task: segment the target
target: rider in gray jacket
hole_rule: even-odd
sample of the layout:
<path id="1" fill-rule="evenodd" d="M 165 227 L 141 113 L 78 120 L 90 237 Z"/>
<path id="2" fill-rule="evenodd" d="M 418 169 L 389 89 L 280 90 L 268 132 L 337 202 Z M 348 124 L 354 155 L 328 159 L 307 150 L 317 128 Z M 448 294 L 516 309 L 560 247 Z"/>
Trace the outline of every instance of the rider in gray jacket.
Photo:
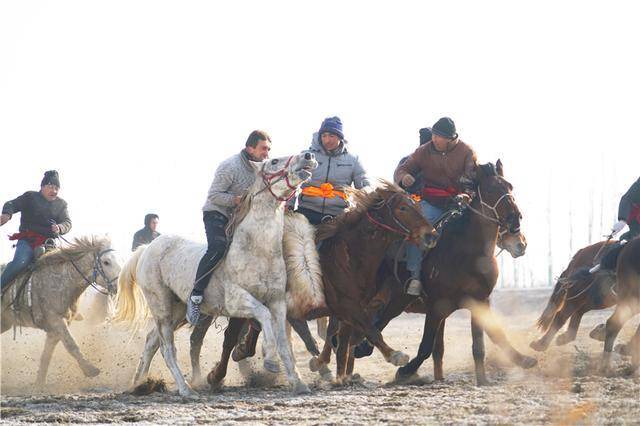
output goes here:
<path id="1" fill-rule="evenodd" d="M 369 181 L 366 172 L 357 155 L 350 153 L 347 149 L 347 142 L 344 138 L 341 120 L 337 117 L 329 117 L 324 120 L 318 132 L 314 133 L 311 145 L 308 151 L 314 153 L 318 166 L 313 172 L 311 179 L 302 185 L 302 190 L 298 198 L 298 206 L 297 211 L 305 215 L 313 225 L 317 225 L 326 217 L 334 217 L 342 212 L 349 206 L 348 201 L 342 189 L 353 185 L 357 190 L 369 185 Z"/>

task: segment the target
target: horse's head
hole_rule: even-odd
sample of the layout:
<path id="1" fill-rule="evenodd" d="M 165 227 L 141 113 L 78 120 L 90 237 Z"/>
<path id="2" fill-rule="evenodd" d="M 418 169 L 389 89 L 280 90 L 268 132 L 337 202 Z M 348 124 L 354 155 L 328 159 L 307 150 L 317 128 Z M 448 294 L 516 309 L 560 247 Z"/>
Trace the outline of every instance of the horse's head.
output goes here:
<path id="1" fill-rule="evenodd" d="M 417 202 L 412 199 L 406 192 L 397 186 L 386 182 L 383 186 L 377 188 L 375 192 L 380 199 L 369 209 L 368 216 L 369 220 L 379 226 L 405 236 L 406 239 L 425 249 L 433 248 L 436 244 L 439 236 L 431 224 L 425 219 Z"/>
<path id="2" fill-rule="evenodd" d="M 95 280 L 96 284 L 100 285 L 108 290 L 109 295 L 115 295 L 117 291 L 117 282 L 122 266 L 114 250 L 110 248 L 107 248 L 96 253 L 94 268 Z"/>
<path id="3" fill-rule="evenodd" d="M 513 187 L 504 177 L 503 163 L 499 159 L 495 166 L 491 163 L 479 166 L 476 173 L 477 187 L 477 197 L 475 202 L 479 204 L 481 215 L 497 224 L 499 228 L 498 247 L 507 250 L 515 259 L 525 254 L 527 244 L 526 239 L 520 228 L 521 213 L 515 201 L 512 191 Z"/>
<path id="4" fill-rule="evenodd" d="M 265 186 L 261 191 L 267 189 L 278 201 L 286 201 L 292 197 L 299 186 L 311 177 L 311 171 L 315 169 L 318 164 L 313 153 L 305 152 L 300 154 L 287 157 L 283 157 L 264 160 L 262 163 L 258 163 L 260 168 L 259 173 Z"/>

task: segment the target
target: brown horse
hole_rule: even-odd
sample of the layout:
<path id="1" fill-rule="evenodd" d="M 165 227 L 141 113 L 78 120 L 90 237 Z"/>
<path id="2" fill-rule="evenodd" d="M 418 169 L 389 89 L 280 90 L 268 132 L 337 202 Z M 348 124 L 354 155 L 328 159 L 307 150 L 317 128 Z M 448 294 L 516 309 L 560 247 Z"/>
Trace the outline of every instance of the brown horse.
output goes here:
<path id="1" fill-rule="evenodd" d="M 563 345 L 575 340 L 582 316 L 589 311 L 609 308 L 617 303 L 616 293 L 612 290 L 615 283 L 615 276 L 612 271 L 601 271 L 584 280 L 571 280 L 570 278 L 580 271 L 584 271 L 599 262 L 602 253 L 606 251 L 605 247 L 613 245 L 614 241 L 602 241 L 581 249 L 576 253 L 567 267 L 558 279 L 545 309 L 537 322 L 538 327 L 545 333 L 540 339 L 531 342 L 530 347 L 537 351 L 546 351 L 556 334 L 570 317 L 569 325 L 566 332 L 556 338 L 556 345 Z"/>
<path id="2" fill-rule="evenodd" d="M 375 273 L 389 245 L 395 241 L 405 238 L 425 248 L 430 248 L 435 245 L 438 235 L 423 217 L 417 204 L 401 189 L 394 184 L 385 183 L 372 192 L 360 191 L 349 191 L 355 203 L 354 207 L 332 220 L 317 227 L 317 239 L 322 242 L 319 252 L 323 278 L 326 302 L 331 314 L 339 320 L 342 337 L 337 349 L 338 359 L 337 378 L 340 383 L 345 380 L 352 333 L 364 335 L 380 350 L 387 361 L 395 365 L 402 365 L 408 361 L 408 356 L 389 347 L 378 330 L 373 327 L 371 313 L 366 310 L 367 303 L 375 294 Z M 213 387 L 223 379 L 226 370 L 229 354 L 237 342 L 243 320 L 232 320 L 225 334 L 221 361 L 208 376 L 208 381 Z M 253 329 L 247 339 L 255 344 L 258 332 Z"/>
<path id="3" fill-rule="evenodd" d="M 491 164 L 479 166 L 476 177 L 478 194 L 462 217 L 446 226 L 437 245 L 423 261 L 422 278 L 424 293 L 422 301 L 406 295 L 399 288 L 397 281 L 389 275 L 389 268 L 382 269 L 378 279 L 387 283 L 396 282 L 388 288 L 390 300 L 382 312 L 377 326 L 381 328 L 404 310 L 426 314 L 422 340 L 416 357 L 405 366 L 399 369 L 396 375 L 397 379 L 404 380 L 415 374 L 423 362 L 433 353 L 436 380 L 443 380 L 444 328 L 446 318 L 457 309 L 465 308 L 471 311 L 472 348 L 478 385 L 487 384 L 484 363 L 484 330 L 501 349 L 507 352 L 512 362 L 524 368 L 530 368 L 538 363 L 535 359 L 522 354 L 512 347 L 489 308 L 489 297 L 497 281 L 498 269 L 494 254 L 497 241 L 515 257 L 522 256 L 526 249 L 526 241 L 519 228 L 521 215 L 512 195 L 512 185 L 504 179 L 502 162 L 498 160 L 495 167 Z"/>
<path id="4" fill-rule="evenodd" d="M 635 238 L 626 244 L 621 250 L 616 263 L 616 268 L 618 303 L 614 312 L 606 323 L 604 349 L 601 366 L 601 372 L 606 375 L 610 374 L 610 358 L 614 342 L 620 330 L 629 319 L 640 312 L 640 238 Z M 627 346 L 627 350 L 632 354 L 632 365 L 636 370 L 640 365 L 640 326 Z"/>

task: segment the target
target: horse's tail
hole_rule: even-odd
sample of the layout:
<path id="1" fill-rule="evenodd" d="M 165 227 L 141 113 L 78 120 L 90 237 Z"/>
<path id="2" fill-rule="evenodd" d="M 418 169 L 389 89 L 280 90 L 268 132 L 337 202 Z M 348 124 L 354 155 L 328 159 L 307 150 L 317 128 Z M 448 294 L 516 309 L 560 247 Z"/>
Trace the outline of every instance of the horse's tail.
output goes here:
<path id="1" fill-rule="evenodd" d="M 139 247 L 125 264 L 121 270 L 118 280 L 118 286 L 113 320 L 117 322 L 127 322 L 136 327 L 148 317 L 149 311 L 146 300 L 141 290 L 137 284 L 136 270 L 140 258 L 147 247 L 143 245 Z"/>
<path id="2" fill-rule="evenodd" d="M 557 312 L 560 310 L 564 303 L 567 294 L 566 287 L 567 282 L 566 281 L 568 278 L 561 276 L 557 281 L 547 304 L 543 312 L 537 321 L 537 326 L 542 332 L 546 332 Z"/>

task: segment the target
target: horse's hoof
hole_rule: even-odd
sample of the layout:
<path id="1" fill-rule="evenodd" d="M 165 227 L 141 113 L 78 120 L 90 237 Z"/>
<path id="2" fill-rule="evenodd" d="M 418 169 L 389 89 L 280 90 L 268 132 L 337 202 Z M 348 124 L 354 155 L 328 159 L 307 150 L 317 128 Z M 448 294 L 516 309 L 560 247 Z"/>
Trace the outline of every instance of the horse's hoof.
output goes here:
<path id="1" fill-rule="evenodd" d="M 91 365 L 87 365 L 83 370 L 84 375 L 87 377 L 95 377 L 99 375 L 101 370 Z"/>
<path id="2" fill-rule="evenodd" d="M 479 387 L 486 386 L 490 386 L 493 384 L 485 377 L 481 377 L 483 378 L 477 378 L 476 383 L 476 385 Z"/>
<path id="3" fill-rule="evenodd" d="M 623 356 L 631 356 L 632 354 L 628 344 L 619 344 L 615 346 L 614 351 L 619 354 Z"/>
<path id="4" fill-rule="evenodd" d="M 312 392 L 311 391 L 307 385 L 303 382 L 302 381 L 298 381 L 294 386 L 292 390 L 294 395 L 304 395 L 309 394 Z"/>
<path id="5" fill-rule="evenodd" d="M 321 362 L 318 357 L 312 357 L 309 361 L 309 367 L 310 371 L 315 372 L 320 372 L 322 375 L 322 370 L 324 366 L 324 368 L 328 368 L 326 364 Z"/>
<path id="6" fill-rule="evenodd" d="M 604 324 L 600 324 L 594 328 L 589 334 L 591 338 L 599 341 L 604 342 L 606 335 L 606 325 Z"/>
<path id="7" fill-rule="evenodd" d="M 410 358 L 409 356 L 405 354 L 400 351 L 393 351 L 389 359 L 389 361 L 392 365 L 401 367 L 406 365 L 409 362 Z"/>
<path id="8" fill-rule="evenodd" d="M 374 348 L 374 346 L 370 344 L 367 340 L 364 340 L 363 342 L 356 346 L 355 350 L 354 351 L 354 357 L 357 358 L 362 358 L 370 356 L 373 352 Z"/>
<path id="9" fill-rule="evenodd" d="M 192 399 L 197 399 L 199 398 L 199 394 L 191 388 L 189 387 L 184 388 L 186 389 L 179 390 L 179 395 L 183 397 L 184 398 Z"/>
<path id="10" fill-rule="evenodd" d="M 416 377 L 417 375 L 415 371 L 410 371 L 406 366 L 400 368 L 396 371 L 395 378 L 395 382 L 401 383 Z"/>
<path id="11" fill-rule="evenodd" d="M 540 352 L 542 352 L 546 350 L 547 348 L 547 346 L 543 344 L 538 340 L 534 341 L 532 341 L 529 346 L 534 350 Z"/>
<path id="12" fill-rule="evenodd" d="M 280 367 L 278 361 L 274 361 L 266 359 L 265 359 L 263 363 L 264 369 L 271 373 L 272 373 L 276 374 L 280 372 Z"/>
<path id="13" fill-rule="evenodd" d="M 533 367 L 537 365 L 538 361 L 535 358 L 527 356 L 523 356 L 521 360 L 519 362 L 519 366 L 524 369 L 528 369 Z"/>
<path id="14" fill-rule="evenodd" d="M 333 380 L 333 375 L 331 371 L 327 365 L 322 365 L 322 366 L 319 371 L 320 376 L 322 380 L 326 381 L 330 381 L 329 382 Z"/>
<path id="15" fill-rule="evenodd" d="M 557 337 L 555 342 L 557 346 L 562 346 L 567 344 L 574 340 L 576 340 L 575 339 L 565 333 Z"/>

